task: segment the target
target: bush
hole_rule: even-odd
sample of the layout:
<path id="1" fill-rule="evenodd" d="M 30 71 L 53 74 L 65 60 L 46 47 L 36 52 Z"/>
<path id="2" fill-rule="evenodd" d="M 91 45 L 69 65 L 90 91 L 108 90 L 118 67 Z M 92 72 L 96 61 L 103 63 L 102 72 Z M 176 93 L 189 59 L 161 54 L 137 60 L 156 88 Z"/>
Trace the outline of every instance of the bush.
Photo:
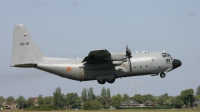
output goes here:
<path id="1" fill-rule="evenodd" d="M 102 109 L 102 104 L 96 100 L 88 100 L 90 101 L 85 101 L 83 105 L 83 109 L 86 110 L 98 110 Z"/>
<path id="2" fill-rule="evenodd" d="M 117 107 L 117 109 L 172 109 L 172 107 L 162 106 L 158 106 L 154 107 Z"/>
<path id="3" fill-rule="evenodd" d="M 55 110 L 59 109 L 59 108 L 53 105 L 49 104 L 42 104 L 44 105 L 36 106 L 31 108 L 27 108 L 27 110 L 31 110 L 40 111 L 48 111 Z"/>

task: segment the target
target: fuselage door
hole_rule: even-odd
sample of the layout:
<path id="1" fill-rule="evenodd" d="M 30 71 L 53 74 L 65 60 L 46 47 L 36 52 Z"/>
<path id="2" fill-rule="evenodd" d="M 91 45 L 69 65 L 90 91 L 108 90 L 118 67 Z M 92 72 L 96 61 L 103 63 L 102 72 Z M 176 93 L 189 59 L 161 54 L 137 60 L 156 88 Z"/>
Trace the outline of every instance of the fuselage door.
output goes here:
<path id="1" fill-rule="evenodd" d="M 82 68 L 78 68 L 79 70 L 78 71 L 79 77 L 80 79 L 84 79 L 84 69 Z"/>

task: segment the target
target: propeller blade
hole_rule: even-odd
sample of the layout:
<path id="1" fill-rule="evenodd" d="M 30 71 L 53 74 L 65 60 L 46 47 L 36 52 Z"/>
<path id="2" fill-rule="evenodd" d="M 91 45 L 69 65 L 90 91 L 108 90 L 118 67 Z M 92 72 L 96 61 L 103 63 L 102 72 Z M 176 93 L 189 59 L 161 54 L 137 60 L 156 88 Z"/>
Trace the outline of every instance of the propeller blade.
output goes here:
<path id="1" fill-rule="evenodd" d="M 131 62 L 130 58 L 132 57 L 131 52 L 131 51 L 128 46 L 127 44 L 126 49 L 126 56 L 127 56 L 130 69 L 130 74 L 132 74 L 132 69 Z"/>
<path id="2" fill-rule="evenodd" d="M 131 55 L 131 51 L 128 46 L 127 44 L 126 49 L 126 54 L 128 58 L 129 58 L 133 57 Z"/>

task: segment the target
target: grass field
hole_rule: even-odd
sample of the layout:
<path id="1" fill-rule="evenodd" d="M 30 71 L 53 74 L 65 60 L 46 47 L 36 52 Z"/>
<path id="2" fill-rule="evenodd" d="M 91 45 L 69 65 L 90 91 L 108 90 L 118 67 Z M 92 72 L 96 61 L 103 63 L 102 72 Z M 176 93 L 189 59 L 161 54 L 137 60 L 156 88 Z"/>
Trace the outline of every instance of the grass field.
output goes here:
<path id="1" fill-rule="evenodd" d="M 163 109 L 165 110 L 161 109 L 141 109 L 143 110 L 139 109 L 123 109 L 125 110 L 121 109 L 123 110 L 119 109 L 121 110 L 87 110 L 89 111 L 85 110 L 77 110 L 77 111 L 78 111 L 83 112 L 200 112 L 200 109 L 173 109 L 175 110 L 171 109 Z M 43 111 L 46 112 L 76 112 L 76 111 L 76 110 L 61 110 L 63 111 Z M 9 110 L 3 110 L 5 111 L 0 111 L 1 112 L 25 112 L 21 110 L 11 110 L 13 111 Z M 28 111 L 31 112 L 44 112 L 42 111 Z"/>

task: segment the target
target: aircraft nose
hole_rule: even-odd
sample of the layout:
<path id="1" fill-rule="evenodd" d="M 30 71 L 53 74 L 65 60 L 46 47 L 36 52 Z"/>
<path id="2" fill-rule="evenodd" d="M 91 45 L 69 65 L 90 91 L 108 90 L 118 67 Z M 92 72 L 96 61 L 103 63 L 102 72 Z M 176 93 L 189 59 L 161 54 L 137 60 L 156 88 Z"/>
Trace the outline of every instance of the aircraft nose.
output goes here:
<path id="1" fill-rule="evenodd" d="M 182 65 L 181 61 L 177 59 L 174 59 L 173 62 L 173 69 L 174 69 Z"/>

